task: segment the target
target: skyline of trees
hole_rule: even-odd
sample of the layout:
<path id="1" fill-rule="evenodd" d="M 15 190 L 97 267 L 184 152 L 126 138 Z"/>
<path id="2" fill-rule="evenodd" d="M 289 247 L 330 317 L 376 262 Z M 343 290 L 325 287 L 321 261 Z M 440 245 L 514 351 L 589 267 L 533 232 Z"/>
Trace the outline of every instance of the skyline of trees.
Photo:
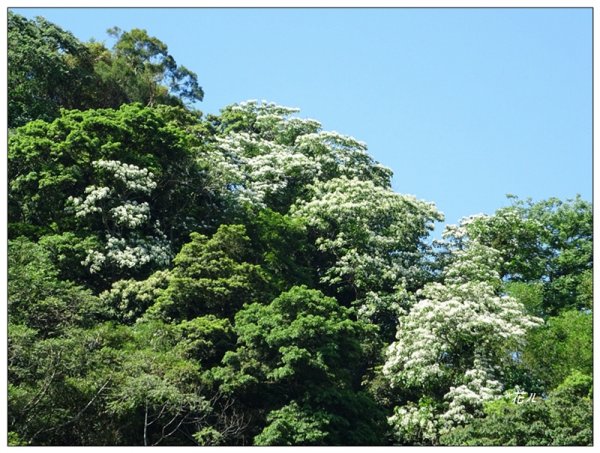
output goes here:
<path id="1" fill-rule="evenodd" d="M 298 109 L 252 100 L 224 107 L 218 115 L 204 115 L 188 106 L 204 94 L 196 75 L 176 64 L 164 43 L 142 30 L 112 30 L 117 42 L 111 50 L 98 43 L 82 43 L 67 32 L 39 17 L 34 22 L 9 12 L 8 275 L 8 435 L 10 445 L 592 445 L 592 329 L 593 307 L 592 204 L 582 199 L 535 201 L 513 197 L 493 214 L 465 217 L 458 225 L 448 225 L 441 239 L 431 241 L 430 233 L 443 216 L 434 203 L 392 190 L 392 171 L 371 158 L 366 145 L 352 137 L 324 130 L 319 122 L 298 117 Z M 516 396 L 537 394 L 531 401 Z"/>

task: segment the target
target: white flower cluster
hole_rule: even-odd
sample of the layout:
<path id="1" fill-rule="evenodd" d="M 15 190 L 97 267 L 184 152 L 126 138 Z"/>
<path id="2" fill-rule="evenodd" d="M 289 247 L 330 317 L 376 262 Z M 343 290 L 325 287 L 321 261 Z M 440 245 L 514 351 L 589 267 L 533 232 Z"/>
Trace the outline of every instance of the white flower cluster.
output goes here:
<path id="1" fill-rule="evenodd" d="M 224 109 L 229 109 L 233 111 L 239 111 L 257 116 L 268 115 L 275 115 L 280 117 L 284 117 L 300 111 L 300 109 L 283 106 L 270 102 L 264 100 L 260 101 L 254 100 L 249 100 L 228 106 Z"/>
<path id="2" fill-rule="evenodd" d="M 236 194 L 241 200 L 262 206 L 266 197 L 284 190 L 291 180 L 299 180 L 306 184 L 311 183 L 319 173 L 319 167 L 318 163 L 295 151 L 293 147 L 262 140 L 247 133 L 235 133 L 223 138 L 217 138 L 220 151 L 220 157 L 211 159 L 212 171 L 226 177 L 226 181 L 233 182 Z"/>
<path id="3" fill-rule="evenodd" d="M 326 283 L 335 283 L 352 280 L 358 287 L 371 290 L 385 283 L 393 286 L 413 277 L 412 273 L 415 269 L 412 265 L 419 256 L 418 250 L 420 242 L 433 227 L 433 221 L 444 218 L 432 204 L 421 201 L 412 196 L 397 194 L 391 190 L 357 178 L 337 178 L 326 182 L 315 184 L 313 198 L 308 201 L 300 201 L 291 211 L 293 216 L 301 217 L 318 232 L 317 244 L 320 250 L 337 257 L 337 262 L 325 272 L 322 281 Z"/>
<path id="4" fill-rule="evenodd" d="M 114 160 L 99 160 L 92 163 L 95 168 L 105 170 L 115 179 L 123 183 L 127 189 L 138 192 L 149 194 L 156 188 L 157 184 L 154 180 L 154 174 L 145 168 L 141 168 L 133 164 L 129 164 Z"/>
<path id="5" fill-rule="evenodd" d="M 485 402 L 495 399 L 501 396 L 503 387 L 500 382 L 490 377 L 489 373 L 481 367 L 468 370 L 465 374 L 465 383 L 457 387 L 451 387 L 449 392 L 444 397 L 445 400 L 449 401 L 448 408 L 440 417 L 444 431 L 448 431 L 459 425 L 468 423 L 477 414 L 481 414 Z M 482 365 L 476 361 L 475 366 Z"/>
<path id="6" fill-rule="evenodd" d="M 355 301 L 354 305 L 358 307 L 357 314 L 359 318 L 373 323 L 377 323 L 377 317 L 383 313 L 395 316 L 397 319 L 407 314 L 407 308 L 413 305 L 415 297 L 399 284 L 391 294 L 381 294 L 370 290 L 364 297 Z"/>
<path id="7" fill-rule="evenodd" d="M 123 226 L 129 228 L 134 229 L 144 224 L 149 220 L 150 214 L 150 208 L 148 203 L 146 202 L 139 203 L 135 201 L 126 201 L 125 203 L 110 210 L 112 217 L 117 225 Z"/>
<path id="8" fill-rule="evenodd" d="M 458 426 L 466 424 L 476 416 L 482 414 L 485 402 L 502 397 L 502 386 L 500 382 L 491 378 L 489 374 L 482 368 L 469 369 L 464 375 L 464 384 L 457 386 L 452 386 L 444 396 L 446 404 L 445 411 L 440 412 L 439 408 L 423 399 L 417 404 L 410 402 L 394 408 L 394 415 L 388 418 L 388 423 L 393 427 L 396 437 L 404 442 L 416 444 L 421 443 L 436 444 L 440 436 Z M 476 361 L 476 366 L 481 364 Z"/>
<path id="9" fill-rule="evenodd" d="M 269 114 L 261 114 L 256 117 L 255 127 L 260 131 L 261 138 L 269 140 L 273 140 L 279 143 L 285 143 L 292 144 L 298 136 L 318 132 L 321 128 L 321 123 L 315 120 L 299 118 L 288 118 L 275 114 L 271 113 Z"/>
<path id="10" fill-rule="evenodd" d="M 446 355 L 452 354 L 452 345 L 467 342 L 483 357 L 495 351 L 498 344 L 510 339 L 517 341 L 523 338 L 528 329 L 539 324 L 540 320 L 526 314 L 523 306 L 514 298 L 497 296 L 489 283 L 473 281 L 465 283 L 445 285 L 434 283 L 427 285 L 419 294 L 423 299 L 415 304 L 408 315 L 400 319 L 396 341 L 388 349 L 387 360 L 383 370 L 392 385 L 404 383 L 411 385 L 417 385 L 434 381 L 444 376 L 446 365 L 443 360 Z"/>
<path id="11" fill-rule="evenodd" d="M 390 187 L 391 170 L 377 163 L 368 155 L 365 144 L 353 138 L 334 132 L 321 131 L 321 124 L 316 120 L 288 117 L 299 110 L 264 102 L 248 101 L 237 105 L 229 106 L 224 110 L 246 113 L 252 126 L 252 132 L 233 132 L 224 137 L 217 138 L 217 156 L 210 155 L 212 179 L 218 181 L 218 176 L 225 176 L 229 190 L 242 200 L 258 204 L 264 203 L 265 198 L 288 188 L 292 180 L 299 182 L 304 186 L 319 181 L 327 181 L 333 178 L 343 177 L 374 181 L 377 186 Z"/>
<path id="12" fill-rule="evenodd" d="M 500 266 L 502 262 L 501 254 L 496 250 L 492 248 L 481 244 L 477 242 L 471 242 L 466 249 L 459 249 L 453 252 L 454 262 L 444 272 L 445 283 L 456 284 L 465 283 L 473 281 L 483 281 L 495 285 L 500 284 Z"/>
<path id="13" fill-rule="evenodd" d="M 98 160 L 93 163 L 98 179 L 111 187 L 91 185 L 85 189 L 85 197 L 75 197 L 68 199 L 76 217 L 83 217 L 92 214 L 101 214 L 103 223 L 108 226 L 105 246 L 100 249 L 89 250 L 83 264 L 88 267 L 91 273 L 100 273 L 108 264 L 123 269 L 132 269 L 152 262 L 159 265 L 167 265 L 171 258 L 171 250 L 169 242 L 161 231 L 158 222 L 149 226 L 151 219 L 149 202 L 145 201 L 132 200 L 132 192 L 138 198 L 149 195 L 157 186 L 152 173 L 147 169 L 114 160 Z M 147 235 L 148 229 L 153 232 Z"/>
<path id="14" fill-rule="evenodd" d="M 121 269 L 133 269 L 151 263 L 161 266 L 167 266 L 172 259 L 171 244 L 161 232 L 157 230 L 154 236 L 151 235 L 143 236 L 136 234 L 126 238 L 108 235 L 105 247 L 101 250 L 97 250 L 91 249 L 87 251 L 87 255 L 82 264 L 89 267 L 90 273 L 99 273 L 107 265 L 113 265 Z"/>
<path id="15" fill-rule="evenodd" d="M 100 272 L 106 260 L 106 256 L 101 252 L 97 250 L 88 249 L 86 258 L 80 263 L 89 268 L 90 273 L 94 274 Z"/>
<path id="16" fill-rule="evenodd" d="M 411 402 L 403 406 L 398 406 L 394 408 L 394 415 L 388 418 L 388 422 L 394 429 L 395 435 L 404 442 L 415 445 L 421 443 L 435 444 L 439 434 L 439 421 L 434 412 L 433 408 L 425 403 L 418 406 Z"/>
<path id="17" fill-rule="evenodd" d="M 470 225 L 482 220 L 488 219 L 490 217 L 488 215 L 481 213 L 464 217 L 460 220 L 458 225 L 448 225 L 442 235 L 443 238 L 451 238 L 461 239 L 469 236 L 468 230 Z"/>
<path id="18" fill-rule="evenodd" d="M 140 281 L 132 280 L 119 280 L 113 283 L 112 288 L 100 294 L 101 300 L 107 305 L 115 309 L 126 320 L 133 321 L 148 307 L 155 301 L 168 284 L 170 276 L 169 271 L 157 271 L 148 278 Z"/>
<path id="19" fill-rule="evenodd" d="M 262 155 L 247 159 L 244 166 L 246 170 L 247 178 L 246 184 L 249 191 L 253 194 L 255 199 L 260 201 L 264 200 L 266 196 L 282 191 L 286 188 L 291 180 L 296 179 L 304 182 L 308 182 L 312 181 L 319 170 L 318 164 L 312 161 L 302 154 L 293 152 L 293 150 L 283 150 L 280 152 Z"/>
<path id="20" fill-rule="evenodd" d="M 444 273 L 445 283 L 430 283 L 416 294 L 420 299 L 399 322 L 396 341 L 389 346 L 383 372 L 392 386 L 424 387 L 429 386 L 449 388 L 445 396 L 445 409 L 432 414 L 434 426 L 439 430 L 447 430 L 470 419 L 483 407 L 483 403 L 500 395 L 502 388 L 500 382 L 494 379 L 499 361 L 503 359 L 503 347 L 509 342 L 519 342 L 523 340 L 528 330 L 540 324 L 542 320 L 528 315 L 523 306 L 515 298 L 497 295 L 499 275 L 496 270 L 498 254 L 494 249 L 472 242 L 467 249 L 456 251 L 454 259 Z M 461 356 L 463 362 L 457 364 L 453 358 Z M 462 382 L 454 380 L 462 374 Z M 394 418 L 393 423 L 400 423 Z"/>
<path id="21" fill-rule="evenodd" d="M 69 197 L 67 203 L 74 212 L 76 217 L 85 217 L 91 214 L 108 214 L 117 225 L 132 228 L 137 228 L 149 220 L 149 203 L 124 200 L 125 194 L 119 193 L 116 186 L 111 187 L 94 185 L 89 185 L 84 192 L 86 197 Z M 134 165 L 112 160 L 99 160 L 92 163 L 95 168 L 109 173 L 110 177 L 124 184 L 126 190 L 149 195 L 156 186 L 153 174 L 147 169 L 141 169 Z"/>
<path id="22" fill-rule="evenodd" d="M 66 202 L 73 207 L 76 217 L 84 217 L 90 214 L 102 212 L 102 208 L 97 204 L 100 202 L 106 200 L 110 197 L 112 192 L 110 188 L 106 187 L 99 187 L 92 185 L 85 188 L 85 198 L 70 196 Z"/>
<path id="23" fill-rule="evenodd" d="M 333 131 L 321 131 L 299 136 L 294 143 L 299 151 L 320 164 L 322 180 L 326 180 L 337 177 L 355 178 L 374 181 L 377 186 L 389 187 L 392 174 L 392 170 L 374 161 L 367 152 L 367 145 L 363 142 L 359 141 L 352 137 L 343 135 Z"/>
<path id="24" fill-rule="evenodd" d="M 106 257 L 120 268 L 127 268 L 131 269 L 152 262 L 164 266 L 168 265 L 172 257 L 169 244 L 164 237 L 158 237 L 150 236 L 142 238 L 127 239 L 108 236 Z"/>

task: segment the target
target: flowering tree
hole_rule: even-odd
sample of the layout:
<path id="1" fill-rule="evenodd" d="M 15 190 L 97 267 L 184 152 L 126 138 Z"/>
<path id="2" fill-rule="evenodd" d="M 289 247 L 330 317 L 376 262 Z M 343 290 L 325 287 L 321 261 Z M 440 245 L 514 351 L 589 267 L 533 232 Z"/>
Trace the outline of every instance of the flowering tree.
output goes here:
<path id="1" fill-rule="evenodd" d="M 443 219 L 443 215 L 432 204 L 419 200 L 412 196 L 398 194 L 369 180 L 364 181 L 356 178 L 342 177 L 314 185 L 312 198 L 298 203 L 291 209 L 294 216 L 305 219 L 315 239 L 315 243 L 320 253 L 323 266 L 319 271 L 320 281 L 328 287 L 335 288 L 342 297 L 348 297 L 358 305 L 361 314 L 372 320 L 390 318 L 396 320 L 411 298 L 406 289 L 419 287 L 426 278 L 426 256 L 429 249 L 424 240 L 433 226 L 434 221 Z"/>
<path id="2" fill-rule="evenodd" d="M 516 282 L 541 287 L 541 299 L 533 311 L 545 317 L 557 315 L 561 310 L 570 308 L 589 309 L 592 304 L 592 205 L 579 197 L 564 201 L 553 198 L 535 203 L 531 200 L 522 200 L 510 195 L 512 205 L 498 210 L 492 215 L 479 215 L 465 218 L 460 225 L 449 228 L 445 235 L 445 246 L 451 250 L 463 248 L 473 241 L 495 248 L 503 259 L 499 272 L 504 280 L 511 283 Z"/>
<path id="3" fill-rule="evenodd" d="M 444 271 L 444 283 L 430 283 L 417 293 L 419 300 L 399 322 L 397 340 L 388 348 L 387 359 L 383 371 L 392 387 L 420 388 L 422 392 L 418 402 L 408 401 L 396 407 L 390 421 L 395 430 L 397 438 L 402 442 L 437 442 L 439 435 L 469 421 L 472 417 L 481 413 L 484 402 L 500 394 L 502 389 L 501 378 L 502 364 L 511 359 L 511 345 L 523 341 L 528 330 L 542 321 L 527 314 L 523 305 L 513 298 L 497 294 L 501 284 L 498 269 L 500 259 L 497 250 L 473 242 L 467 249 L 456 252 L 452 264 Z"/>
<path id="4" fill-rule="evenodd" d="M 208 223 L 217 220 L 208 198 L 214 197 L 205 188 L 204 161 L 195 157 L 193 146 L 199 140 L 187 129 L 195 118 L 182 110 L 170 107 L 144 108 L 136 104 L 123 106 L 118 110 L 63 111 L 62 116 L 51 123 L 32 122 L 11 134 L 8 161 L 10 177 L 9 215 L 11 219 L 10 238 L 25 235 L 32 238 L 54 235 L 54 248 L 63 250 L 58 255 L 69 255 L 68 263 L 83 262 L 88 271 L 84 275 L 86 285 L 92 282 L 101 285 L 125 277 L 145 276 L 154 269 L 166 267 L 177 247 L 187 240 L 186 236 L 190 231 L 206 229 Z M 76 242 L 87 242 L 84 253 L 72 251 L 80 249 Z M 68 269 L 69 275 L 77 275 Z"/>
<path id="5" fill-rule="evenodd" d="M 114 160 L 99 160 L 91 163 L 96 171 L 96 183 L 85 188 L 84 196 L 76 197 L 70 196 L 67 201 L 68 206 L 77 218 L 86 220 L 91 223 L 98 223 L 104 226 L 106 245 L 100 249 L 90 249 L 84 262 L 92 273 L 99 272 L 107 265 L 122 269 L 132 269 L 152 263 L 158 266 L 166 266 L 170 259 L 170 245 L 160 227 L 160 222 L 156 220 L 152 222 L 149 203 L 150 197 L 157 184 L 153 173 L 144 168 Z"/>
<path id="6" fill-rule="evenodd" d="M 297 199 L 303 199 L 309 194 L 308 186 L 315 181 L 325 181 L 341 176 L 373 181 L 377 186 L 390 187 L 391 171 L 373 160 L 368 154 L 366 145 L 351 137 L 334 132 L 322 131 L 319 121 L 290 116 L 300 110 L 264 102 L 248 101 L 226 107 L 220 116 L 213 119 L 217 132 L 214 148 L 209 153 L 211 164 L 211 173 L 216 184 L 225 184 L 236 200 L 263 207 L 267 206 L 277 211 L 286 212 Z"/>
<path id="7" fill-rule="evenodd" d="M 190 445 L 561 444 L 583 445 L 592 443 L 593 300 L 592 295 L 592 205 L 584 200 L 519 201 L 490 215 L 473 215 L 446 229 L 442 240 L 429 243 L 428 234 L 443 217 L 434 204 L 392 191 L 392 172 L 369 156 L 367 145 L 352 137 L 324 129 L 319 121 L 299 117 L 299 110 L 263 101 L 250 101 L 227 106 L 217 115 L 204 116 L 188 104 L 204 97 L 195 74 L 175 62 L 166 45 L 142 30 L 111 30 L 117 41 L 111 51 L 100 43 L 80 43 L 69 33 L 40 18 L 33 21 L 9 13 L 9 99 L 8 188 L 8 440 L 10 445 Z M 544 395 L 533 402 L 518 405 L 517 391 Z"/>

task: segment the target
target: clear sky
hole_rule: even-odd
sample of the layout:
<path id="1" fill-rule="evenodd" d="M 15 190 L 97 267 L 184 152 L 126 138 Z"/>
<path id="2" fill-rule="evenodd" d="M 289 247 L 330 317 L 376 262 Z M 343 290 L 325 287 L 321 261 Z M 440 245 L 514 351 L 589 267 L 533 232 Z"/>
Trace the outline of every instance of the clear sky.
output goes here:
<path id="1" fill-rule="evenodd" d="M 591 201 L 592 192 L 592 9 L 132 9 L 14 9 L 29 18 L 40 14 L 85 41 L 92 38 L 113 45 L 105 30 L 116 25 L 123 29 L 143 28 L 167 44 L 176 61 L 197 73 L 206 98 L 197 107 L 207 113 L 216 113 L 225 105 L 249 99 L 262 99 L 300 108 L 300 116 L 321 120 L 324 129 L 351 135 L 367 143 L 374 158 L 394 170 L 394 190 L 432 201 L 446 214 L 447 223 L 455 223 L 463 216 L 482 212 L 490 213 L 507 204 L 505 193 L 538 200 L 552 197 L 571 198 L 578 194 Z"/>

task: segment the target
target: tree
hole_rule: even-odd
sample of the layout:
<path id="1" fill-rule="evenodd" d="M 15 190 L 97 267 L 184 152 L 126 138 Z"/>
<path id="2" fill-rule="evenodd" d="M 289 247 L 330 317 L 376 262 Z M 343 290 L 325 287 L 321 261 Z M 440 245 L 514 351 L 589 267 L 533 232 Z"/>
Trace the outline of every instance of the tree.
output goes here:
<path id="1" fill-rule="evenodd" d="M 99 93 L 92 88 L 100 80 L 94 72 L 92 56 L 84 44 L 75 38 L 72 34 L 49 22 L 42 17 L 31 20 L 9 11 L 8 16 L 8 124 L 9 128 L 17 127 L 36 119 L 50 121 L 59 115 L 59 108 L 86 108 L 91 104 Z"/>
<path id="2" fill-rule="evenodd" d="M 255 445 L 282 445 L 289 446 L 300 445 L 304 446 L 317 445 L 321 445 L 327 437 L 327 426 L 331 420 L 328 414 L 319 411 L 315 412 L 311 407 L 301 408 L 296 401 L 292 401 L 289 405 L 285 406 L 278 410 L 271 411 L 267 418 L 267 426 L 260 434 L 255 437 Z"/>
<path id="3" fill-rule="evenodd" d="M 239 202 L 265 207 L 285 214 L 293 203 L 310 195 L 309 184 L 318 181 L 325 181 L 342 176 L 372 181 L 377 185 L 390 187 L 391 171 L 374 161 L 366 151 L 366 145 L 349 136 L 321 130 L 321 124 L 315 120 L 292 117 L 299 110 L 264 102 L 248 101 L 226 107 L 219 116 L 208 116 L 214 131 L 214 147 L 211 153 L 212 172 L 225 190 L 229 190 L 232 197 Z"/>
<path id="4" fill-rule="evenodd" d="M 269 286 L 264 272 L 259 265 L 251 264 L 249 241 L 243 225 L 222 225 L 211 238 L 197 233 L 192 233 L 190 242 L 184 245 L 174 260 L 174 268 L 171 273 L 166 289 L 157 299 L 151 310 L 152 315 L 167 320 L 190 320 L 199 315 L 212 314 L 222 317 L 233 317 L 243 304 L 270 298 Z"/>
<path id="5" fill-rule="evenodd" d="M 43 247 L 24 238 L 19 238 L 9 242 L 8 265 L 8 306 L 9 324 L 17 326 L 25 326 L 35 332 L 36 337 L 44 338 L 62 336 L 67 328 L 74 326 L 89 326 L 106 319 L 109 315 L 100 302 L 90 291 L 69 281 L 60 279 L 58 270 L 51 261 L 48 253 Z"/>
<path id="6" fill-rule="evenodd" d="M 559 446 L 592 445 L 592 420 L 593 408 L 591 396 L 592 380 L 590 376 L 575 371 L 554 391 L 545 399 L 537 398 L 532 401 L 516 402 L 514 392 L 507 394 L 504 398 L 488 403 L 485 409 L 486 416 L 474 421 L 469 425 L 455 429 L 442 437 L 442 442 L 447 445 L 471 445 L 502 446 L 525 445 L 531 446 L 552 445 Z"/>
<path id="7" fill-rule="evenodd" d="M 403 443 L 438 443 L 440 435 L 482 414 L 483 403 L 498 396 L 502 389 L 501 372 L 504 364 L 510 363 L 515 346 L 522 344 L 528 330 L 542 321 L 526 314 L 523 305 L 508 296 L 499 296 L 501 282 L 497 268 L 500 262 L 498 252 L 488 247 L 473 243 L 465 250 L 457 252 L 452 264 L 444 271 L 444 283 L 430 283 L 417 293 L 419 300 L 399 321 L 397 339 L 388 349 L 386 362 L 383 371 L 393 388 L 418 390 L 407 393 L 404 403 L 396 407 L 390 421 L 394 427 L 397 440 Z"/>
<path id="8" fill-rule="evenodd" d="M 292 208 L 292 216 L 304 219 L 319 253 L 316 263 L 321 284 L 343 300 L 354 303 L 366 319 L 380 323 L 385 339 L 394 335 L 397 318 L 407 306 L 411 299 L 406 290 L 413 291 L 421 286 L 429 277 L 427 259 L 429 248 L 425 240 L 435 221 L 441 221 L 443 217 L 433 204 L 419 200 L 411 196 L 398 194 L 387 188 L 378 186 L 372 182 L 355 179 L 339 178 L 314 185 L 312 198 L 299 202 Z"/>
<path id="9" fill-rule="evenodd" d="M 19 325 L 11 326 L 11 341 L 9 347 L 9 429 L 23 442 L 33 445 L 198 445 L 197 433 L 210 428 L 217 434 L 230 432 L 235 426 L 231 420 L 223 417 L 222 406 L 227 403 L 220 395 L 207 392 L 212 387 L 203 374 L 221 360 L 225 351 L 234 345 L 233 331 L 228 321 L 209 316 L 178 324 L 168 324 L 155 320 L 144 320 L 130 327 L 113 323 L 99 323 L 90 328 L 70 328 L 59 337 L 47 339 L 32 339 L 32 330 Z"/>
<path id="10" fill-rule="evenodd" d="M 156 38 L 149 36 L 145 30 L 134 29 L 126 33 L 115 27 L 108 32 L 117 39 L 112 51 L 99 42 L 82 43 L 70 33 L 41 17 L 31 20 L 9 11 L 8 20 L 8 123 L 11 128 L 21 126 L 35 119 L 51 121 L 60 115 L 60 109 L 76 109 L 119 108 L 122 104 L 138 102 L 148 106 L 162 104 L 183 106 L 202 100 L 204 93 L 198 82 L 196 74 L 183 66 L 178 66 L 165 44 Z"/>
<path id="11" fill-rule="evenodd" d="M 383 431 L 381 414 L 370 399 L 360 388 L 360 370 L 367 354 L 362 345 L 367 337 L 374 334 L 373 328 L 366 323 L 352 320 L 351 311 L 338 305 L 335 299 L 323 296 L 321 292 L 302 287 L 295 287 L 266 305 L 250 304 L 237 313 L 234 326 L 238 339 L 237 348 L 224 354 L 222 369 L 215 371 L 215 378 L 220 381 L 222 391 L 235 395 L 240 404 L 257 415 L 268 412 L 266 425 L 254 425 L 255 442 L 281 445 L 303 441 L 324 445 L 334 445 L 345 443 L 353 445 L 380 443 Z"/>
<path id="12" fill-rule="evenodd" d="M 139 105 L 128 105 L 116 110 L 63 111 L 62 116 L 51 123 L 32 122 L 12 134 L 9 145 L 9 217 L 11 238 L 25 233 L 32 238 L 50 234 L 61 236 L 68 232 L 91 244 L 83 260 L 89 272 L 87 278 L 99 285 L 124 277 L 141 277 L 168 265 L 174 247 L 181 245 L 186 234 L 196 229 L 209 228 L 209 224 L 219 218 L 210 211 L 219 204 L 204 188 L 204 160 L 200 159 L 190 149 L 196 140 L 188 127 L 194 123 L 194 118 L 178 108 L 170 107 L 144 108 Z"/>
<path id="13" fill-rule="evenodd" d="M 592 350 L 593 342 L 593 317 L 591 313 L 580 312 L 575 310 L 562 311 L 559 316 L 548 318 L 545 325 L 531 331 L 528 335 L 527 344 L 522 353 L 523 365 L 543 387 L 546 391 L 554 389 L 564 381 L 572 372 L 577 371 L 591 376 L 593 367 L 593 354 Z"/>
<path id="14" fill-rule="evenodd" d="M 140 29 L 133 29 L 127 32 L 122 31 L 117 26 L 107 32 L 117 40 L 111 52 L 103 52 L 102 57 L 97 60 L 95 70 L 106 83 L 116 84 L 123 96 L 122 103 L 139 102 L 147 106 L 153 106 L 158 104 L 175 105 L 182 105 L 202 100 L 204 95 L 202 88 L 198 84 L 197 75 L 185 67 L 177 65 L 173 56 L 169 54 L 167 45 L 158 39 L 147 34 L 146 30 Z"/>
<path id="15" fill-rule="evenodd" d="M 500 209 L 492 216 L 483 215 L 464 219 L 459 226 L 450 228 L 446 234 L 452 248 L 461 247 L 473 240 L 499 250 L 503 260 L 501 275 L 505 280 L 513 282 L 540 283 L 543 287 L 543 299 L 539 310 L 546 316 L 558 314 L 561 310 L 570 308 L 589 309 L 592 303 L 590 282 L 592 265 L 592 205 L 579 197 L 572 200 L 563 201 L 553 198 L 535 203 L 531 200 L 523 201 L 511 196 L 512 206 Z"/>

